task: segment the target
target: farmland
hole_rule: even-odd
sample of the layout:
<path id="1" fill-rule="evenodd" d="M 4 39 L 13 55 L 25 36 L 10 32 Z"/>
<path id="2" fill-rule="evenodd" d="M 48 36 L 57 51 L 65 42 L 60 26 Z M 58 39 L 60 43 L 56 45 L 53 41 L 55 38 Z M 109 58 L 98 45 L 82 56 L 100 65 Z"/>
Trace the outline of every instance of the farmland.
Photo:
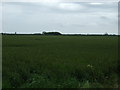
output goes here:
<path id="1" fill-rule="evenodd" d="M 117 82 L 118 76 L 117 78 L 117 73 L 118 47 L 118 37 L 116 36 L 51 36 L 29 35 L 3 35 L 2 38 L 2 66 L 3 72 L 2 70 L 3 78 L 3 88 L 114 88 L 118 87 Z"/>

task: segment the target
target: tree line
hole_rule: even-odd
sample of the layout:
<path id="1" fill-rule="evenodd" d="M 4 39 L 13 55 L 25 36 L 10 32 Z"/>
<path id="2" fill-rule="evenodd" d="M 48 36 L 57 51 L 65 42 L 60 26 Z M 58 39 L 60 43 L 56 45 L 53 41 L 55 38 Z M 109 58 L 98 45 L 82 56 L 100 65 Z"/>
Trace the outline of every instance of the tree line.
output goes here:
<path id="1" fill-rule="evenodd" d="M 28 34 L 20 34 L 16 32 L 12 33 L 0 33 L 3 35 L 57 35 L 70 36 L 112 36 L 110 35 L 115 36 L 117 35 L 113 34 L 108 34 L 107 32 L 103 34 L 63 34 L 59 32 L 47 32 L 43 31 L 42 33 L 38 33 Z"/>

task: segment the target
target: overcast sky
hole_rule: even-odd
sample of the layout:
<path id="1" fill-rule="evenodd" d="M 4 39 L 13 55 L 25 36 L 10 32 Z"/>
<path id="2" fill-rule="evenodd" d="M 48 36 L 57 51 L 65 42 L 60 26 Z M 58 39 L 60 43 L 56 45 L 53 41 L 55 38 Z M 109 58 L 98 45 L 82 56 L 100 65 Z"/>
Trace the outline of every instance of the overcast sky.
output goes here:
<path id="1" fill-rule="evenodd" d="M 29 33 L 40 32 L 40 33 L 44 31 L 58 31 L 62 33 L 103 33 L 107 32 L 113 34 L 117 34 L 118 32 L 118 3 L 116 2 L 104 2 L 100 3 L 82 2 L 38 2 L 7 2 L 5 3 L 4 1 L 2 8 L 0 11 L 3 15 L 2 20 L 3 32 L 10 32 Z"/>

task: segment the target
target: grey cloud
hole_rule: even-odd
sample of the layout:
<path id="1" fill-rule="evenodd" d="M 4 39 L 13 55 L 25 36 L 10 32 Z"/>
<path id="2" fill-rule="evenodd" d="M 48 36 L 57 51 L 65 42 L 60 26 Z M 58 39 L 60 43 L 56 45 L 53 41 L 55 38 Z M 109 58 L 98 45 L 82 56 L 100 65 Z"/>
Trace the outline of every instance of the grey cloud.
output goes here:
<path id="1" fill-rule="evenodd" d="M 24 3 L 16 2 L 12 3 L 4 3 L 3 7 L 12 7 L 13 10 L 9 9 L 10 10 L 13 12 L 8 14 L 10 11 L 6 10 L 7 11 L 3 12 L 4 16 L 3 17 L 3 21 L 4 31 L 7 32 L 41 32 L 46 30 L 47 31 L 58 30 L 64 33 L 102 33 L 106 32 L 111 33 L 117 33 L 117 26 L 115 22 L 116 22 L 117 12 L 117 3 L 106 3 L 99 5 L 91 5 L 88 3 L 80 3 L 76 2 L 72 3 L 69 4 L 77 5 L 77 7 L 76 6 L 71 8 L 71 10 L 69 9 L 64 9 L 64 7 L 60 8 L 60 7 L 57 6 L 61 3 L 57 3 L 53 5 L 48 5 L 44 3 Z M 65 7 L 70 7 L 68 6 L 70 5 L 66 6 Z M 20 11 L 19 13 L 17 12 Z M 78 7 L 78 9 L 76 8 Z"/>
<path id="2" fill-rule="evenodd" d="M 100 16 L 100 18 L 104 20 L 108 20 L 109 18 L 106 16 Z"/>

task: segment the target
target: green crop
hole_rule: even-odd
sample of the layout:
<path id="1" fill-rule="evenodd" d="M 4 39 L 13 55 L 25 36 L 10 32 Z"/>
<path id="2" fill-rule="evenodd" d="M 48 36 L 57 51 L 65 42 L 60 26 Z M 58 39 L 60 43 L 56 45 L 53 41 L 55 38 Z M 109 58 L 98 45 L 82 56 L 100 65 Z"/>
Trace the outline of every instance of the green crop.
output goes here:
<path id="1" fill-rule="evenodd" d="M 116 36 L 51 36 L 29 35 L 3 35 L 2 56 L 3 72 L 2 70 L 3 78 L 3 88 L 111 88 L 118 87 L 117 81 L 118 77 L 117 75 L 118 71 L 117 69 L 118 63 L 118 37 Z"/>

